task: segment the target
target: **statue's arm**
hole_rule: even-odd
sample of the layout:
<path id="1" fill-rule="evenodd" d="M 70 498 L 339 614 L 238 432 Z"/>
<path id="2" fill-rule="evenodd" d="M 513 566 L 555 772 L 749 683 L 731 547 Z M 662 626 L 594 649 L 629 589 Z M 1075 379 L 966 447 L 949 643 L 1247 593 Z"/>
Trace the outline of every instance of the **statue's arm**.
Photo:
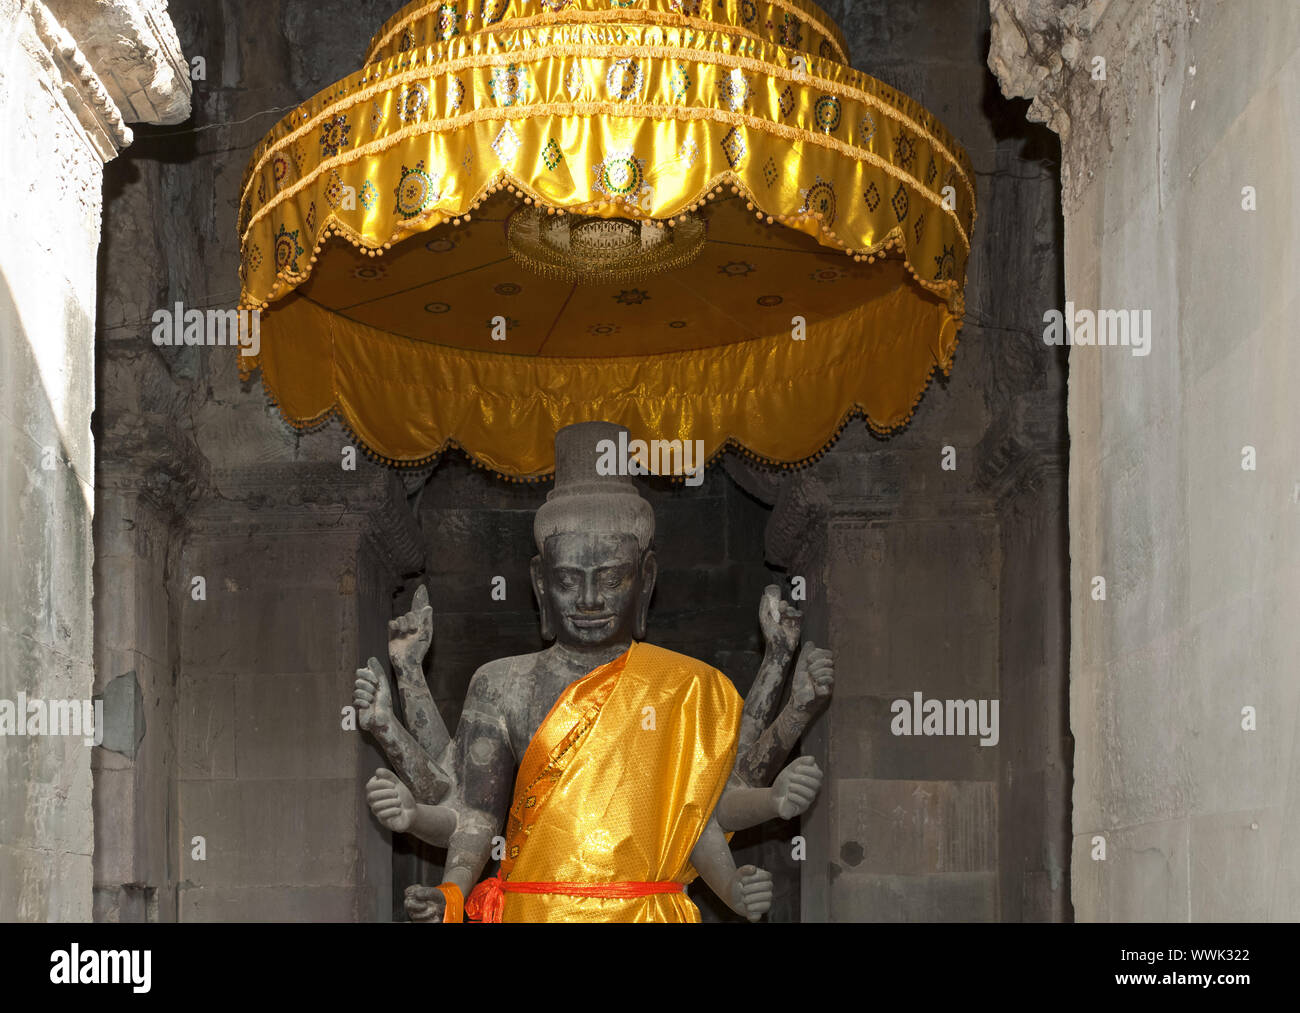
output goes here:
<path id="1" fill-rule="evenodd" d="M 432 640 L 433 611 L 429 603 L 427 589 L 422 584 L 416 591 L 409 612 L 389 622 L 389 651 L 395 674 L 406 726 L 423 751 L 430 757 L 441 757 L 451 738 L 433 699 L 423 672 L 423 662 Z"/>
<path id="2" fill-rule="evenodd" d="M 759 920 L 770 907 L 772 898 L 772 878 L 771 873 L 751 865 L 737 868 L 724 833 L 711 815 L 690 856 L 691 863 L 708 886 L 736 913 L 753 921 Z"/>
<path id="3" fill-rule="evenodd" d="M 455 883 L 466 898 L 481 875 L 490 855 L 493 837 L 501 831 L 509 805 L 514 769 L 514 758 L 500 698 L 505 686 L 485 669 L 480 669 L 471 682 L 452 748 L 456 773 L 455 805 L 457 820 L 447 846 L 446 880 Z"/>
<path id="4" fill-rule="evenodd" d="M 793 652 L 781 644 L 769 643 L 754 682 L 745 700 L 738 743 L 738 755 L 744 755 L 751 747 L 771 721 L 781 694 L 785 673 Z"/>
<path id="5" fill-rule="evenodd" d="M 739 748 L 734 772 L 747 785 L 755 787 L 768 783 L 779 764 L 783 762 L 811 722 L 826 706 L 833 690 L 833 659 L 830 650 L 819 648 L 809 641 L 801 653 L 792 682 L 791 696 L 775 721 L 765 729 L 747 749 Z"/>
<path id="6" fill-rule="evenodd" d="M 360 727 L 374 736 L 402 780 L 408 784 L 418 803 L 432 804 L 442 801 L 447 795 L 452 780 L 444 769 L 397 719 L 393 711 L 387 675 L 377 659 L 370 658 L 367 668 L 357 670 L 354 688 L 354 703 L 357 708 Z"/>
<path id="7" fill-rule="evenodd" d="M 714 815 L 721 830 L 727 833 L 743 830 L 771 819 L 791 819 L 805 812 L 815 798 L 822 781 L 822 772 L 812 757 L 804 756 L 796 759 L 779 774 L 771 787 L 757 788 L 743 784 L 734 773 L 718 802 Z"/>
<path id="8" fill-rule="evenodd" d="M 770 584 L 765 590 L 760 601 L 759 615 L 760 625 L 765 642 L 765 652 L 757 675 L 745 700 L 738 743 L 738 756 L 742 756 L 750 749 L 761 733 L 771 722 L 781 695 L 785 674 L 798 643 L 802 619 L 799 611 L 781 599 L 779 587 Z"/>

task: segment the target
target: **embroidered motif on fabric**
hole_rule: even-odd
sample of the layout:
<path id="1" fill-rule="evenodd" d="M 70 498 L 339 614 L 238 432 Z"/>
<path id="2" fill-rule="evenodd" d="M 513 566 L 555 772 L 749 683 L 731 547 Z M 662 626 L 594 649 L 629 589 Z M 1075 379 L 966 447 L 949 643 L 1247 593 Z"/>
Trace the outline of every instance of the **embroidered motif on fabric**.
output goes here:
<path id="1" fill-rule="evenodd" d="M 496 103 L 501 106 L 508 107 L 525 101 L 530 91 L 527 69 L 513 63 L 505 67 L 493 67 L 489 91 Z"/>
<path id="2" fill-rule="evenodd" d="M 739 112 L 748 102 L 751 88 L 749 82 L 738 68 L 732 70 L 729 75 L 719 80 L 718 85 L 719 96 L 732 112 Z"/>
<path id="3" fill-rule="evenodd" d="M 806 212 L 819 212 L 822 216 L 822 223 L 829 228 L 836 218 L 836 198 L 832 184 L 818 176 L 814 184 L 808 188 L 800 190 L 800 195 L 805 199 L 801 211 Z"/>
<path id="4" fill-rule="evenodd" d="M 337 155 L 347 144 L 351 128 L 345 115 L 339 115 L 323 123 L 319 140 L 322 157 L 331 157 Z"/>
<path id="5" fill-rule="evenodd" d="M 626 102 L 635 99 L 641 91 L 644 79 L 644 74 L 640 66 L 628 57 L 614 61 L 606 76 L 606 88 L 608 93 L 618 101 Z"/>
<path id="6" fill-rule="evenodd" d="M 462 81 L 458 78 L 453 78 L 448 82 L 447 101 L 448 113 L 453 113 L 460 109 L 464 99 L 465 93 L 465 87 Z"/>
<path id="7" fill-rule="evenodd" d="M 891 204 L 899 222 L 906 218 L 909 206 L 909 198 L 905 187 L 900 183 L 896 191 L 891 199 Z"/>
<path id="8" fill-rule="evenodd" d="M 686 95 L 692 84 L 692 79 L 684 64 L 677 62 L 674 66 L 669 78 L 670 91 L 674 100 L 682 100 Z"/>
<path id="9" fill-rule="evenodd" d="M 916 153 L 915 144 L 907 134 L 901 132 L 894 138 L 896 161 L 904 168 L 909 170 Z"/>
<path id="10" fill-rule="evenodd" d="M 437 37 L 443 41 L 447 41 L 459 34 L 460 30 L 460 15 L 457 9 L 458 5 L 454 3 L 449 4 L 442 4 L 437 11 L 436 31 Z"/>
<path id="11" fill-rule="evenodd" d="M 953 246 L 944 245 L 942 254 L 934 257 L 937 266 L 937 270 L 934 276 L 934 281 L 945 281 L 953 278 L 955 270 L 955 255 Z"/>
<path id="12" fill-rule="evenodd" d="M 778 107 L 782 117 L 788 116 L 795 103 L 795 97 L 791 86 L 787 85 L 781 93 L 778 99 Z"/>
<path id="13" fill-rule="evenodd" d="M 277 270 L 296 274 L 299 270 L 297 260 L 305 251 L 298 241 L 299 230 L 288 231 L 286 225 L 281 224 L 275 244 Z"/>
<path id="14" fill-rule="evenodd" d="M 879 205 L 881 199 L 880 194 L 874 181 L 869 183 L 867 188 L 862 195 L 869 210 L 874 212 Z"/>
<path id="15" fill-rule="evenodd" d="M 554 138 L 550 138 L 542 152 L 541 161 L 548 170 L 554 170 L 560 163 L 563 159 L 563 154 L 558 144 Z"/>
<path id="16" fill-rule="evenodd" d="M 402 92 L 399 105 L 399 116 L 403 122 L 412 122 L 422 114 L 428 103 L 428 90 L 424 85 L 416 84 Z"/>
<path id="17" fill-rule="evenodd" d="M 371 180 L 367 179 L 363 184 L 360 190 L 358 198 L 363 207 L 368 211 L 373 210 L 379 198 L 379 192 Z"/>
<path id="18" fill-rule="evenodd" d="M 832 96 L 822 96 L 816 103 L 814 112 L 815 120 L 819 129 L 826 133 L 831 133 L 838 127 L 841 117 L 841 106 L 839 100 Z"/>
<path id="19" fill-rule="evenodd" d="M 438 187 L 441 180 L 441 173 L 431 174 L 425 170 L 425 161 L 420 160 L 413 169 L 403 165 L 401 169 L 401 178 L 394 191 L 397 213 L 406 219 L 414 217 L 430 206 L 440 195 Z"/>
<path id="20" fill-rule="evenodd" d="M 729 132 L 723 137 L 720 143 L 723 152 L 728 161 L 730 167 L 734 169 L 743 161 L 747 153 L 747 146 L 743 136 L 738 128 L 733 126 Z"/>
<path id="21" fill-rule="evenodd" d="M 521 146 L 520 140 L 512 125 L 508 123 L 499 131 L 491 146 L 501 163 L 505 164 L 513 162 Z M 472 151 L 468 157 L 472 158 Z"/>

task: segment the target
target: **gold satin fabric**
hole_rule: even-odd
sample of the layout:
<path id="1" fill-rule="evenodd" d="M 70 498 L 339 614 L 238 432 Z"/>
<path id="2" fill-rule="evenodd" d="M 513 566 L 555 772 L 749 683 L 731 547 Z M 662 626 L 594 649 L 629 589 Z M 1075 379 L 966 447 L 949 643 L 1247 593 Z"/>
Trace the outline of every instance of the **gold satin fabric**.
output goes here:
<path id="1" fill-rule="evenodd" d="M 975 216 L 974 178 L 966 152 L 924 106 L 841 62 L 842 41 L 824 13 L 804 0 L 701 3 L 694 0 L 490 0 L 475 5 L 411 4 L 376 36 L 373 62 L 306 102 L 269 132 L 250 159 L 240 197 L 241 306 L 267 310 L 259 357 L 240 358 L 243 377 L 261 368 L 263 383 L 291 425 L 308 427 L 336 415 L 367 452 L 386 464 L 418 467 L 453 445 L 505 476 L 532 479 L 549 473 L 555 427 L 593 417 L 621 422 L 641 439 L 703 439 L 708 456 L 730 443 L 765 461 L 796 465 L 823 451 L 849 418 L 863 414 L 878 432 L 904 425 L 934 371 L 950 369 L 964 307 L 962 291 Z M 858 305 L 825 298 L 834 269 L 780 271 L 782 288 L 751 292 L 744 314 L 733 305 L 736 278 L 710 267 L 695 274 L 701 311 L 680 321 L 653 317 L 673 296 L 639 283 L 568 320 L 564 292 L 508 299 L 534 276 L 465 274 L 461 291 L 415 301 L 427 277 L 407 278 L 408 301 L 374 298 L 378 287 L 402 274 L 399 255 L 413 244 L 456 257 L 458 233 L 503 202 L 526 200 L 568 214 L 665 220 L 692 210 L 712 222 L 725 199 L 774 236 L 809 237 L 855 273 L 840 285 L 862 288 Z M 487 320 L 507 318 L 514 343 L 492 344 Z M 762 264 L 736 243 L 734 271 Z M 790 339 L 795 313 L 807 319 L 807 340 Z M 501 225 L 498 272 L 512 270 Z M 614 320 L 632 304 L 646 317 Z"/>
<path id="2" fill-rule="evenodd" d="M 688 882 L 696 876 L 688 859 L 732 769 L 743 702 L 725 675 L 694 659 L 643 643 L 634 643 L 629 651 L 574 683 L 563 693 L 535 735 L 521 763 L 506 832 L 506 857 L 500 866 L 503 880 L 519 882 Z M 699 922 L 699 911 L 683 892 L 622 899 L 506 893 L 503 922 L 573 921 L 598 922 Z M 646 707 L 654 707 L 654 730 L 646 728 Z"/>
<path id="3" fill-rule="evenodd" d="M 948 368 L 957 341 L 957 321 L 941 303 L 915 299 L 899 287 L 889 296 L 822 323 L 810 323 L 805 341 L 793 341 L 788 333 L 731 345 L 649 357 L 569 358 L 500 355 L 421 343 L 372 329 L 298 298 L 276 310 L 276 329 L 290 339 L 263 342 L 263 382 L 285 417 L 307 427 L 336 415 L 362 446 L 387 465 L 425 461 L 453 445 L 466 451 L 480 465 L 510 477 L 542 477 L 553 470 L 554 432 L 570 423 L 600 418 L 626 426 L 634 439 L 701 439 L 707 460 L 731 444 L 774 462 L 800 462 L 819 454 L 854 414 L 865 414 L 873 427 L 884 431 L 907 421 L 935 367 Z"/>

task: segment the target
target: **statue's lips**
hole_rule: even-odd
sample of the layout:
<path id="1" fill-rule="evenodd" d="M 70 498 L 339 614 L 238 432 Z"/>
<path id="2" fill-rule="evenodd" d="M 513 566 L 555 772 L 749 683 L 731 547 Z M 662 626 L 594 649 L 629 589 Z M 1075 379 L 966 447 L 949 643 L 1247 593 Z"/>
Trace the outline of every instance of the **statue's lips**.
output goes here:
<path id="1" fill-rule="evenodd" d="M 598 628 L 609 623 L 617 618 L 614 614 L 601 617 L 585 617 L 569 616 L 570 623 L 579 628 Z"/>

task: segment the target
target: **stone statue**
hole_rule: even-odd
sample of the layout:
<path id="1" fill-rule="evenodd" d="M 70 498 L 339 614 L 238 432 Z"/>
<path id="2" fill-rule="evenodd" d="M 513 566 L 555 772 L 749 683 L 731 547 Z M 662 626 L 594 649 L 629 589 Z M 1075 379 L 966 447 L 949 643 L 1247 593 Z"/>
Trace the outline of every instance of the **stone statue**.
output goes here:
<path id="1" fill-rule="evenodd" d="M 801 618 L 773 586 L 765 590 L 759 612 L 767 652 L 743 709 L 730 681 L 707 665 L 644 643 L 649 603 L 658 571 L 652 549 L 654 514 L 629 479 L 596 474 L 596 446 L 621 431 L 609 423 L 582 423 L 556 434 L 556 485 L 536 517 L 532 581 L 541 609 L 543 638 L 554 642 L 543 651 L 489 663 L 474 673 L 455 738 L 450 737 L 431 699 L 420 665 L 431 641 L 432 611 L 422 587 L 409 614 L 390 622 L 390 651 L 407 726 L 397 720 L 386 676 L 376 659 L 357 672 L 355 695 L 361 726 L 376 736 L 396 771 L 380 770 L 367 784 L 368 801 L 383 826 L 447 848 L 447 883 L 408 888 L 405 907 L 413 921 L 459 920 L 461 907 L 484 920 L 699 921 L 698 911 L 684 895 L 684 884 L 697 873 L 736 913 L 755 921 L 771 907 L 771 875 L 750 865 L 736 869 L 725 835 L 771 818 L 791 818 L 808 809 L 821 783 L 821 772 L 811 757 L 800 757 L 768 782 L 799 736 L 828 700 L 834 683 L 830 653 L 809 643 L 799 655 L 787 703 L 772 721 L 799 638 Z M 474 887 L 502 834 L 501 872 Z"/>

